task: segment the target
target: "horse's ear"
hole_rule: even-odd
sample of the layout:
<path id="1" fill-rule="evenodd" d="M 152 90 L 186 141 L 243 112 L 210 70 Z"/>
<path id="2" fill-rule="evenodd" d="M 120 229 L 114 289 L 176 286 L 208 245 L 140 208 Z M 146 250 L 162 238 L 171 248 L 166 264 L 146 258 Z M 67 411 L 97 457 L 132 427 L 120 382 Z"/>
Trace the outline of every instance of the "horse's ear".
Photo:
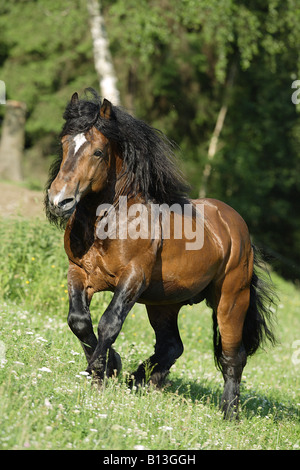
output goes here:
<path id="1" fill-rule="evenodd" d="M 71 104 L 73 105 L 77 103 L 79 98 L 78 95 L 78 93 L 76 92 L 72 95 L 71 100 Z"/>
<path id="2" fill-rule="evenodd" d="M 108 119 L 110 119 L 112 114 L 112 106 L 111 102 L 106 99 L 104 99 L 100 109 L 100 114 L 101 118 Z"/>

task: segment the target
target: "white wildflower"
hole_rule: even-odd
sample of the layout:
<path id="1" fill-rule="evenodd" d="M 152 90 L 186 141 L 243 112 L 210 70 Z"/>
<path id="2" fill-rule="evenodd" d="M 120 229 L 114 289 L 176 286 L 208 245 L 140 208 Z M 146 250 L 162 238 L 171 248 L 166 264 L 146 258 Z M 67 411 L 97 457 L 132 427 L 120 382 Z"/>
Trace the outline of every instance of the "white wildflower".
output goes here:
<path id="1" fill-rule="evenodd" d="M 42 368 L 37 369 L 42 372 L 45 372 L 52 373 L 52 370 L 51 369 L 46 367 L 42 367 Z"/>

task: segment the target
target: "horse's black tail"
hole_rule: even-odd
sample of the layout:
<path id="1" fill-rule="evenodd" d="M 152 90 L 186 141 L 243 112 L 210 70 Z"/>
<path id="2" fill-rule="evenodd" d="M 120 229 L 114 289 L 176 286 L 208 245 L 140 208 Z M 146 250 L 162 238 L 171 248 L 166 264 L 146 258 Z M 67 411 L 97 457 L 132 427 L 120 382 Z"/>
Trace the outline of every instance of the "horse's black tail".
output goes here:
<path id="1" fill-rule="evenodd" d="M 261 346 L 268 340 L 274 345 L 276 344 L 276 339 L 272 330 L 273 326 L 274 315 L 277 297 L 274 290 L 268 271 L 258 252 L 257 248 L 253 246 L 254 258 L 254 266 L 250 289 L 250 302 L 244 323 L 242 340 L 247 356 L 253 355 L 257 350 Z M 217 320 L 215 311 L 213 315 L 214 339 L 214 352 L 216 364 L 220 368 L 220 359 L 222 351 L 220 333 L 219 335 Z M 260 277 L 258 277 L 257 270 L 260 269 Z M 261 278 L 265 272 L 265 279 Z"/>

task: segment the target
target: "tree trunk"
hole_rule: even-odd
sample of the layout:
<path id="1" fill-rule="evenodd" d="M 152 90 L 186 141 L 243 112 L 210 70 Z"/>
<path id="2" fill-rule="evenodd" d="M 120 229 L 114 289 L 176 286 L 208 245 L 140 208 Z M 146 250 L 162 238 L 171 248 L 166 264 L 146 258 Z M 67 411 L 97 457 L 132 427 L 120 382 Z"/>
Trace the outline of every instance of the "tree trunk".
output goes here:
<path id="1" fill-rule="evenodd" d="M 6 101 L 6 111 L 2 128 L 2 135 L 0 145 L 0 176 L 1 178 L 13 181 L 22 181 L 22 159 L 24 148 L 25 126 L 26 104 L 21 102 L 10 100 Z"/>
<path id="2" fill-rule="evenodd" d="M 120 96 L 117 87 L 117 79 L 115 73 L 109 48 L 109 44 L 106 33 L 103 16 L 101 14 L 101 2 L 97 0 L 87 0 L 87 5 L 89 16 L 91 34 L 93 43 L 94 59 L 95 67 L 99 80 L 102 97 L 111 101 L 115 105 L 120 105 Z"/>
<path id="3" fill-rule="evenodd" d="M 224 94 L 223 103 L 218 114 L 216 123 L 210 142 L 208 150 L 208 157 L 207 162 L 204 169 L 201 187 L 199 193 L 199 198 L 204 198 L 206 197 L 208 181 L 212 170 L 212 161 L 217 151 L 219 137 L 223 128 L 227 112 L 230 95 L 231 90 L 233 86 L 236 69 L 236 63 L 234 62 L 231 66 L 225 88 Z"/>

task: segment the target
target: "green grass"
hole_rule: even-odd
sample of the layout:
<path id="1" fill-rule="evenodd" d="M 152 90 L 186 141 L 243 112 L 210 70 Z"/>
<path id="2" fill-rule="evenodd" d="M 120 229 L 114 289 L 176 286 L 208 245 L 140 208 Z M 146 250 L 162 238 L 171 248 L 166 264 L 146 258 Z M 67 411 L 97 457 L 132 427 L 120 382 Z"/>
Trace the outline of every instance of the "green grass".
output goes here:
<path id="1" fill-rule="evenodd" d="M 211 312 L 204 304 L 183 308 L 180 314 L 180 330 L 185 349 L 184 353 L 171 370 L 169 381 L 162 391 L 150 387 L 129 391 L 125 380 L 138 363 L 148 357 L 153 351 L 154 337 L 143 306 L 136 305 L 129 315 L 115 345 L 123 360 L 123 371 L 117 379 L 108 380 L 101 391 L 91 385 L 91 380 L 81 373 L 86 367 L 84 356 L 78 341 L 68 328 L 66 321 L 68 306 L 66 288 L 67 261 L 63 248 L 63 233 L 42 221 L 2 220 L 0 227 L 0 355 L 0 445 L 0 449 L 129 449 L 142 448 L 151 450 L 224 449 L 300 449 L 299 407 L 300 401 L 299 389 L 300 353 L 298 355 L 300 335 L 300 292 L 291 284 L 274 275 L 279 297 L 277 334 L 280 340 L 279 346 L 258 353 L 248 361 L 242 378 L 240 419 L 239 423 L 225 422 L 217 408 L 222 391 L 222 376 L 214 367 L 212 348 L 212 331 Z M 92 316 L 96 327 L 102 312 L 109 301 L 110 293 L 96 295 L 92 303 Z"/>

